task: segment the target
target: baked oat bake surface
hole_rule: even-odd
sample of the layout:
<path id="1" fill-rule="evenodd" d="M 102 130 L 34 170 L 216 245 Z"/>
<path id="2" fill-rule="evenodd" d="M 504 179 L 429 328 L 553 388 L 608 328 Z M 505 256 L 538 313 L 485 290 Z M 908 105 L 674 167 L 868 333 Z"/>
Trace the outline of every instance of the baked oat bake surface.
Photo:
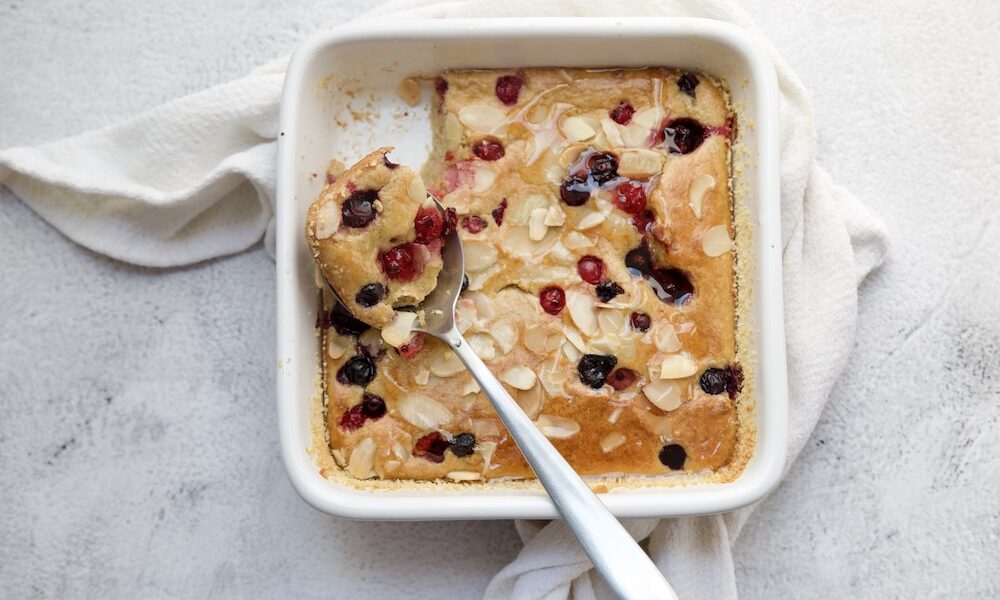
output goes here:
<path id="1" fill-rule="evenodd" d="M 737 389 L 708 394 L 701 383 L 707 368 L 731 377 L 738 372 L 729 154 L 732 124 L 724 90 L 709 78 L 663 69 L 604 71 L 534 69 L 517 72 L 455 71 L 443 74 L 433 115 L 434 148 L 423 174 L 429 188 L 459 215 L 470 286 L 459 301 L 459 324 L 472 345 L 576 469 L 584 475 L 646 474 L 715 472 L 730 463 L 738 446 Z M 528 478 L 532 474 L 486 400 L 447 346 L 429 337 L 417 355 L 407 358 L 381 344 L 372 331 L 361 338 L 377 354 L 377 376 L 364 388 L 337 382 L 336 372 L 357 352 L 354 338 L 329 327 L 323 335 L 328 441 L 333 457 L 354 476 L 408 479 Z M 647 280 L 626 269 L 625 256 L 645 241 L 655 266 L 683 272 L 695 290 L 687 303 L 660 300 Z M 560 186 L 572 174 L 588 170 L 587 158 L 609 153 L 616 159 L 618 175 L 602 185 L 590 181 L 592 194 L 581 206 L 571 206 L 561 199 Z M 607 384 L 595 389 L 581 380 L 578 369 L 583 353 L 615 357 L 615 370 L 631 369 L 636 381 L 619 390 Z M 596 256 L 604 262 L 603 280 L 614 282 L 622 292 L 602 303 L 598 286 L 583 280 L 577 266 L 583 256 Z M 388 413 L 356 428 L 341 425 L 347 411 L 361 403 L 364 392 L 382 398 Z M 650 213 L 637 221 L 623 209 L 618 187 L 631 181 L 643 187 Z M 656 134 L 671 125 L 679 137 L 686 117 L 704 127 L 703 141 L 687 154 L 684 139 L 659 139 Z M 554 285 L 563 290 L 567 306 L 555 315 L 544 311 L 538 294 Z M 504 104 L 498 95 L 498 76 L 521 80 L 514 104 Z M 474 451 L 446 443 L 464 433 L 474 435 Z M 618 124 L 608 115 L 625 102 L 633 109 L 627 120 L 618 109 Z M 631 313 L 649 315 L 649 329 L 636 328 Z M 669 445 L 683 448 L 680 467 L 674 449 L 662 456 Z"/>

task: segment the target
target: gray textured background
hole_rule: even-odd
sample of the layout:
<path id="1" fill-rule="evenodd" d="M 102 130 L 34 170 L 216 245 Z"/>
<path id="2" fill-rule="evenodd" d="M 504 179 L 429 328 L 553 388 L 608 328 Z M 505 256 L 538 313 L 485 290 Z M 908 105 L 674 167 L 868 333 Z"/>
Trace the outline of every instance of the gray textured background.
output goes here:
<path id="1" fill-rule="evenodd" d="M 510 523 L 381 524 L 348 522 L 323 516 L 301 503 L 288 484 L 279 461 L 274 408 L 274 266 L 261 248 L 184 270 L 153 271 L 112 262 L 72 245 L 4 190 L 0 194 L 0 595 L 7 597 L 201 597 L 473 598 L 520 547 Z M 1000 596 L 1000 373 L 1000 232 L 998 110 L 1000 8 L 976 2 L 829 3 L 822 0 L 749 2 L 749 10 L 810 88 L 816 106 L 822 163 L 884 219 L 893 234 L 890 259 L 863 287 L 856 352 L 810 444 L 781 488 L 765 502 L 737 544 L 738 581 L 744 598 L 979 598 Z M 205 5 L 202 1 L 2 0 L 0 12 L 0 146 L 35 143 L 105 125 L 174 97 L 238 76 L 264 60 L 288 52 L 306 33 L 363 11 L 364 1 L 245 1 Z"/>

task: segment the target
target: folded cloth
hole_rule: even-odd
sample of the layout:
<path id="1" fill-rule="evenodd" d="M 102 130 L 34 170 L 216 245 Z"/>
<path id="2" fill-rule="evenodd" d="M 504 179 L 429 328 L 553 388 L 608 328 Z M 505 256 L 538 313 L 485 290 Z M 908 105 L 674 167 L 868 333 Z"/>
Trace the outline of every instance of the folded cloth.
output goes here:
<path id="1" fill-rule="evenodd" d="M 171 102 L 118 125 L 32 148 L 0 150 L 0 180 L 46 220 L 80 245 L 120 260 L 150 266 L 183 265 L 244 250 L 262 238 L 273 249 L 273 210 L 277 109 L 285 61 L 280 59 L 235 81 Z M 815 161 L 815 133 L 812 109 L 802 84 L 770 44 L 763 40 L 774 61 L 781 90 L 781 193 L 785 305 L 791 413 L 790 458 L 796 457 L 812 430 L 833 385 L 845 364 L 854 339 L 858 283 L 881 262 L 887 250 L 886 231 L 849 192 L 835 185 Z M 648 550 L 682 599 L 736 599 L 737 593 L 731 548 L 753 507 L 724 515 L 666 520 L 626 520 L 624 525 L 637 540 L 647 539 Z M 562 521 L 516 523 L 525 545 L 518 557 L 491 581 L 486 598 L 550 599 L 614 597 Z M 711 18 L 735 23 L 760 36 L 750 18 L 732 1 L 609 0 L 596 4 L 582 0 L 508 0 L 504 2 L 403 0 L 379 6 L 363 18 L 547 16 L 685 16 Z"/>

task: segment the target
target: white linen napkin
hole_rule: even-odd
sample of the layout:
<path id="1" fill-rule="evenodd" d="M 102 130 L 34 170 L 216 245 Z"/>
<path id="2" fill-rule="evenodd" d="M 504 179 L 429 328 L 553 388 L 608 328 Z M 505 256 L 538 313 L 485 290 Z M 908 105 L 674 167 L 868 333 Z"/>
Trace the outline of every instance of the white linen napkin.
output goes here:
<path id="1" fill-rule="evenodd" d="M 0 150 L 0 181 L 56 228 L 79 244 L 122 261 L 149 266 L 179 266 L 240 251 L 262 239 L 273 252 L 273 209 L 277 110 L 285 60 L 278 60 L 240 79 L 173 101 L 117 125 L 35 147 Z M 815 161 L 815 132 L 812 109 L 802 84 L 769 43 L 763 41 L 774 59 L 782 95 L 782 146 L 781 187 L 784 282 L 791 416 L 790 459 L 794 459 L 806 441 L 854 343 L 858 283 L 880 264 L 887 250 L 886 231 L 850 193 L 835 185 Z M 753 507 L 724 515 L 668 520 L 628 520 L 624 524 L 637 540 L 648 539 L 648 550 L 682 599 L 734 599 L 737 593 L 731 548 Z M 613 597 L 563 522 L 521 521 L 515 525 L 526 545 L 517 558 L 494 578 L 486 592 L 487 599 L 589 599 Z M 752 20 L 732 1 L 556 0 L 454 1 L 403 0 L 379 6 L 365 17 L 634 16 L 691 16 L 725 20 L 757 32 Z"/>

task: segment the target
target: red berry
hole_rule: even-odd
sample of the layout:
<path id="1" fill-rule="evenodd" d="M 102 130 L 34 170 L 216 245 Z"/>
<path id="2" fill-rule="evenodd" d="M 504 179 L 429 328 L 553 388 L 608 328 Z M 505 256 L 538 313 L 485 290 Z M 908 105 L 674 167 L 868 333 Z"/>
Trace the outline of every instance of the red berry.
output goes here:
<path id="1" fill-rule="evenodd" d="M 383 251 L 379 251 L 378 260 L 382 269 L 389 279 L 406 282 L 412 280 L 418 273 L 419 267 L 417 259 L 418 255 L 417 245 L 410 243 L 405 243 Z"/>
<path id="2" fill-rule="evenodd" d="M 494 220 L 498 226 L 502 225 L 503 220 L 506 209 L 508 205 L 507 199 L 505 197 L 497 207 L 493 209 L 491 213 Z"/>
<path id="3" fill-rule="evenodd" d="M 472 234 L 477 234 L 486 228 L 488 224 L 485 220 L 478 216 L 473 215 L 462 219 L 462 227 Z"/>
<path id="4" fill-rule="evenodd" d="M 601 186 L 618 177 L 618 162 L 614 155 L 609 153 L 597 153 L 590 156 L 587 160 L 586 164 L 591 178 Z"/>
<path id="5" fill-rule="evenodd" d="M 642 185 L 633 181 L 628 181 L 617 186 L 616 190 L 615 203 L 620 209 L 629 214 L 634 215 L 640 214 L 646 207 L 646 192 Z"/>
<path id="6" fill-rule="evenodd" d="M 349 431 L 354 431 L 360 428 L 365 422 L 367 418 L 363 412 L 364 408 L 363 404 L 359 404 L 344 412 L 339 424 L 343 428 Z"/>
<path id="7" fill-rule="evenodd" d="M 561 312 L 565 306 L 565 295 L 563 290 L 557 286 L 551 286 L 542 289 L 539 295 L 540 303 L 544 311 L 549 314 L 555 315 Z"/>
<path id="8" fill-rule="evenodd" d="M 445 237 L 450 235 L 456 231 L 457 223 L 457 212 L 455 208 L 445 208 L 444 223 L 441 233 L 441 237 Z"/>
<path id="9" fill-rule="evenodd" d="M 410 341 L 403 344 L 397 349 L 400 355 L 407 359 L 411 359 L 424 348 L 424 337 L 422 333 L 416 333 Z"/>
<path id="10" fill-rule="evenodd" d="M 638 378 L 637 372 L 627 368 L 620 368 L 611 373 L 605 381 L 616 390 L 621 391 L 633 385 Z"/>
<path id="11" fill-rule="evenodd" d="M 635 111 L 633 107 L 628 103 L 623 101 L 616 107 L 609 112 L 610 118 L 617 123 L 623 125 L 627 125 L 631 120 Z"/>
<path id="12" fill-rule="evenodd" d="M 484 161 L 495 161 L 503 157 L 505 153 L 503 145 L 495 140 L 488 139 L 484 139 L 475 143 L 472 148 L 473 154 Z"/>
<path id="13" fill-rule="evenodd" d="M 435 206 L 423 206 L 418 211 L 414 220 L 414 226 L 416 233 L 415 242 L 423 244 L 428 244 L 441 237 L 444 223 L 444 219 Z"/>
<path id="14" fill-rule="evenodd" d="M 506 75 L 498 78 L 495 87 L 495 92 L 500 102 L 508 106 L 516 104 L 523 81 L 518 75 Z"/>
<path id="15" fill-rule="evenodd" d="M 643 332 L 647 331 L 651 325 L 651 318 L 647 313 L 633 312 L 630 317 L 630 321 L 633 328 L 638 331 Z"/>
<path id="16" fill-rule="evenodd" d="M 436 463 L 441 463 L 444 459 L 444 453 L 449 448 L 450 444 L 440 433 L 435 431 L 424 436 L 418 439 L 413 450 L 413 455 L 417 457 L 421 457 Z"/>
<path id="17" fill-rule="evenodd" d="M 435 89 L 442 103 L 449 86 L 447 81 L 442 77 L 437 77 L 435 80 Z"/>
<path id="18" fill-rule="evenodd" d="M 373 420 L 377 420 L 386 414 L 387 409 L 383 398 L 377 395 L 366 392 L 363 395 L 363 400 L 360 406 L 365 417 Z"/>
<path id="19" fill-rule="evenodd" d="M 605 269 L 605 265 L 602 259 L 592 255 L 588 255 L 583 257 L 578 261 L 577 270 L 581 278 L 588 283 L 595 285 L 600 282 L 604 275 Z"/>
<path id="20" fill-rule="evenodd" d="M 563 202 L 569 206 L 581 206 L 589 200 L 591 190 L 586 178 L 579 175 L 571 175 L 562 182 L 560 189 L 560 197 Z"/>
<path id="21" fill-rule="evenodd" d="M 638 214 L 632 215 L 632 222 L 636 229 L 641 233 L 645 233 L 655 220 L 655 216 L 653 212 L 647 209 Z"/>

